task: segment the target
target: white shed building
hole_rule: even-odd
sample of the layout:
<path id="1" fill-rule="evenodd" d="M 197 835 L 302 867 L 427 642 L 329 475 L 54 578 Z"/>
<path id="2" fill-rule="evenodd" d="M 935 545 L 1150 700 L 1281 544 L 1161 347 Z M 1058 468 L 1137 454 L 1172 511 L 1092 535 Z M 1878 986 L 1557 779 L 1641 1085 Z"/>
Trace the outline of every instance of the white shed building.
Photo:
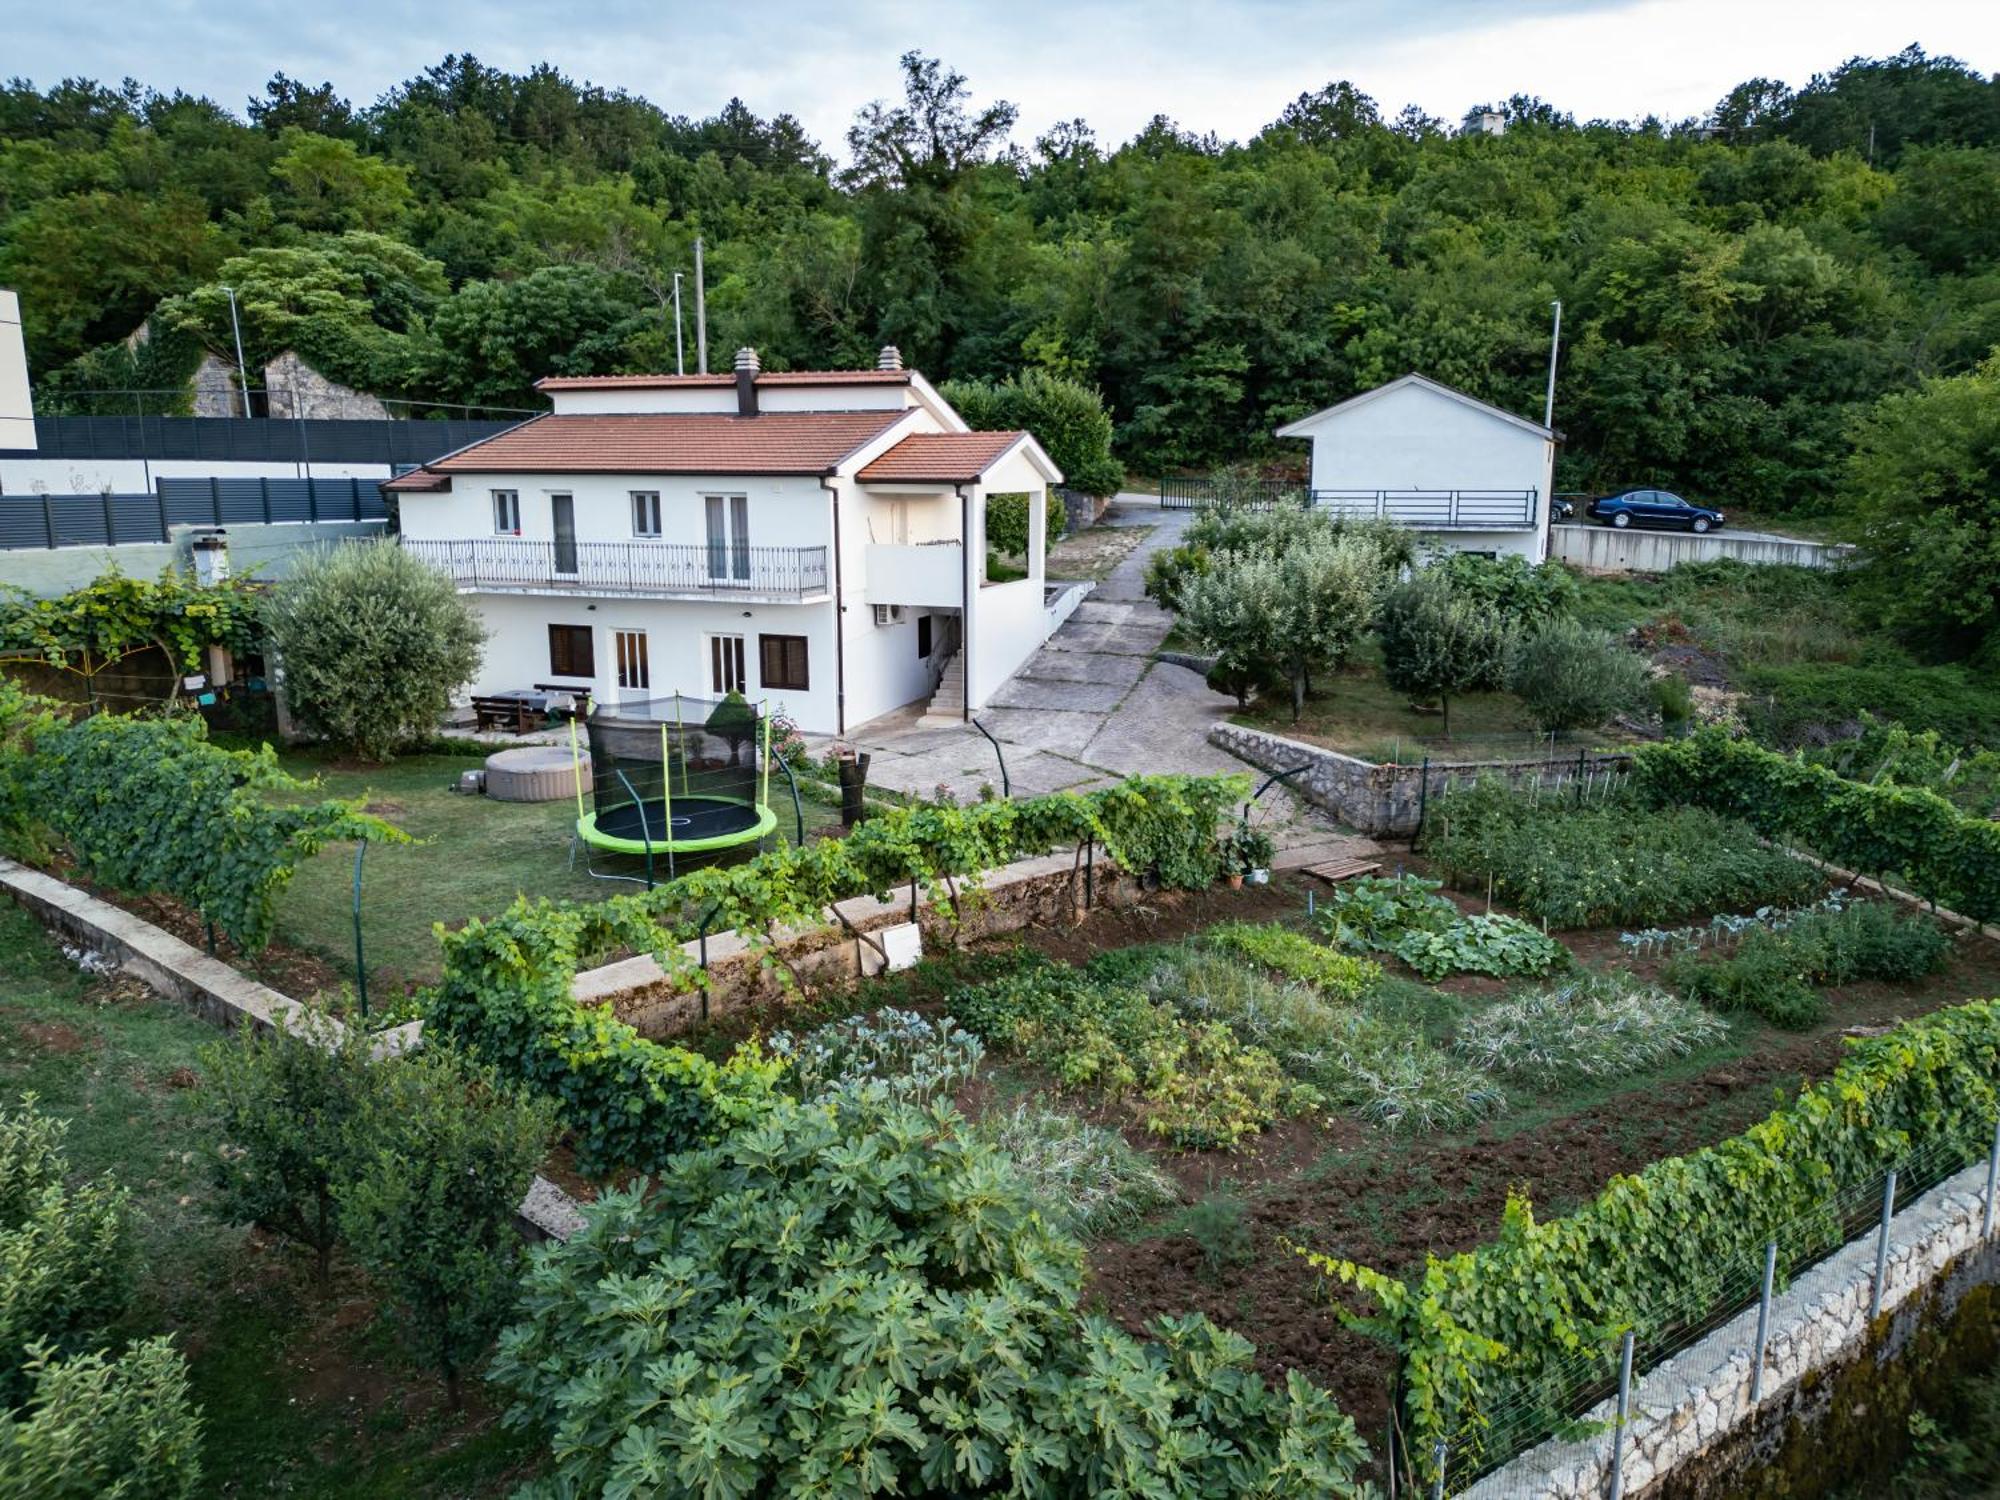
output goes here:
<path id="1" fill-rule="evenodd" d="M 1556 434 L 1546 426 L 1501 409 L 1415 372 L 1276 429 L 1276 436 L 1312 440 L 1310 491 L 1313 505 L 1346 514 L 1389 517 L 1424 533 L 1427 540 L 1463 551 L 1521 555 L 1534 564 L 1546 559 Z"/>

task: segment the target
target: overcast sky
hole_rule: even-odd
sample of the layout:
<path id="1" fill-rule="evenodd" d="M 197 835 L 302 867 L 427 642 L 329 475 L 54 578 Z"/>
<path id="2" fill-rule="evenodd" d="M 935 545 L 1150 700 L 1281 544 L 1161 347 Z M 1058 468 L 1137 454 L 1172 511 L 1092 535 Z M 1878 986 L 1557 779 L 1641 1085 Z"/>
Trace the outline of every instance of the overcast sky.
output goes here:
<path id="1" fill-rule="evenodd" d="M 835 154 L 857 106 L 898 92 L 896 57 L 912 47 L 940 57 L 970 77 L 977 99 L 1006 98 L 1019 104 L 1024 145 L 1053 121 L 1082 115 L 1107 143 L 1125 140 L 1158 111 L 1195 130 L 1246 139 L 1300 92 L 1349 77 L 1391 114 L 1408 102 L 1455 122 L 1469 106 L 1519 92 L 1538 94 L 1583 119 L 1701 115 L 1733 84 L 1760 74 L 1798 84 L 1856 54 L 1884 55 L 1914 41 L 1990 72 L 2000 65 L 2000 0 L 1291 0 L 1008 0 L 969 5 L 952 0 L 773 0 L 737 5 L 663 0 L 599 0 L 589 7 L 510 0 L 430 0 L 422 6 L 355 0 L 322 5 L 121 0 L 31 8 L 22 0 L 5 27 L 0 70 L 46 85 L 71 74 L 201 92 L 238 111 L 274 71 L 333 84 L 360 105 L 453 50 L 514 70 L 548 59 L 573 77 L 640 93 L 673 112 L 704 116 L 736 94 L 761 115 L 791 111 Z"/>

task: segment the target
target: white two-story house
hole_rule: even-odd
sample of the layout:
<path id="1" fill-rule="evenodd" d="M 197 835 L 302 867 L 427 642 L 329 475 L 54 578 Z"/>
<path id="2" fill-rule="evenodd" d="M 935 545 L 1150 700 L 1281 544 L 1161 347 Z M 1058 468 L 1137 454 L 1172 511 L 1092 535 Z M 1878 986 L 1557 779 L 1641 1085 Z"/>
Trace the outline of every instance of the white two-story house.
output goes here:
<path id="1" fill-rule="evenodd" d="M 903 706 L 929 700 L 931 713 L 970 716 L 1049 637 L 1061 615 L 1045 602 L 1044 554 L 1049 491 L 1063 476 L 1027 432 L 973 432 L 930 383 L 886 347 L 875 370 L 762 373 L 754 350 L 739 350 L 734 374 L 551 377 L 538 383 L 554 410 L 394 479 L 402 546 L 446 571 L 475 603 L 491 633 L 473 695 L 520 689 L 587 691 L 600 701 L 739 691 L 785 711 L 806 731 L 839 734 Z M 985 523 L 989 496 L 1029 496 L 1027 577 L 987 582 Z"/>
<path id="2" fill-rule="evenodd" d="M 1385 517 L 1415 529 L 1436 546 L 1494 555 L 1514 553 L 1537 565 L 1547 557 L 1556 434 L 1546 426 L 1497 407 L 1415 372 L 1275 429 L 1277 437 L 1311 439 L 1310 499 L 1313 506 L 1346 515 Z"/>

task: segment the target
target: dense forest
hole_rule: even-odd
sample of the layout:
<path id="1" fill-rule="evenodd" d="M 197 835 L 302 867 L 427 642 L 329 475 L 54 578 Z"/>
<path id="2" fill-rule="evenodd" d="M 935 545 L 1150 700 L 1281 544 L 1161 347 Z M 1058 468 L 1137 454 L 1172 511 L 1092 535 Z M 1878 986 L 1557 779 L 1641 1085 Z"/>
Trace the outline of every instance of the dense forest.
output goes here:
<path id="1" fill-rule="evenodd" d="M 130 410 L 124 391 L 179 386 L 204 349 L 231 350 L 225 283 L 237 289 L 252 364 L 292 347 L 335 378 L 388 395 L 526 408 L 539 374 L 673 367 L 672 278 L 706 237 L 711 363 L 747 342 L 774 368 L 867 363 L 886 341 L 936 379 L 1043 370 L 1099 386 L 1115 417 L 1121 457 L 1146 471 L 1272 455 L 1273 425 L 1414 368 L 1522 412 L 1540 412 L 1553 298 L 1564 301 L 1561 488 L 1655 482 L 1759 513 L 1820 506 L 1849 481 L 1856 432 L 1883 397 L 1975 370 L 2000 340 L 2000 81 L 1914 47 L 1889 59 L 1857 59 L 1796 89 L 1759 78 L 1730 91 L 1706 122 L 1580 123 L 1537 98 L 1509 99 L 1498 136 L 1379 106 L 1345 82 L 1300 97 L 1244 144 L 1189 134 L 1163 115 L 1122 146 L 1099 143 L 1081 119 L 1019 145 L 1012 105 L 977 101 L 965 79 L 934 59 L 904 58 L 905 97 L 861 109 L 837 160 L 788 116 L 760 117 L 739 101 L 701 121 L 540 68 L 518 77 L 454 55 L 364 107 L 280 73 L 241 116 L 208 99 L 68 79 L 44 91 L 18 79 L 0 93 L 0 283 L 20 290 L 43 410 Z"/>

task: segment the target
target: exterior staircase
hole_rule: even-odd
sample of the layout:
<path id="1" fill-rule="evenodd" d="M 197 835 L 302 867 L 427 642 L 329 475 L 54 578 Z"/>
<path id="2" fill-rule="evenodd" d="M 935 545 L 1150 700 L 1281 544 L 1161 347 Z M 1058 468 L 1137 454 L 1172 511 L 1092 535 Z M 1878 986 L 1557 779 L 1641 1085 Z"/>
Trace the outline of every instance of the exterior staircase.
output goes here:
<path id="1" fill-rule="evenodd" d="M 966 699 L 964 667 L 962 652 L 954 652 L 947 660 L 938 685 L 919 721 L 919 727 L 942 727 L 963 725 Z"/>

